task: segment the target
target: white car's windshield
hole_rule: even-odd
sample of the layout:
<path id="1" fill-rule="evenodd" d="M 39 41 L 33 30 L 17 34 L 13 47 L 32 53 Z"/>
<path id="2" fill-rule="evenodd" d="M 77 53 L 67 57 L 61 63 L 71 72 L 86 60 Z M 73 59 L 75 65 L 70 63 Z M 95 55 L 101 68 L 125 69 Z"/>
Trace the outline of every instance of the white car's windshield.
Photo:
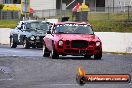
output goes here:
<path id="1" fill-rule="evenodd" d="M 39 26 L 40 22 L 29 22 L 31 23 L 26 23 L 26 28 L 29 29 L 35 29 L 39 28 Z"/>
<path id="2" fill-rule="evenodd" d="M 91 26 L 84 24 L 85 25 L 79 24 L 64 24 L 62 25 L 61 23 L 60 25 L 56 25 L 55 31 L 57 32 L 55 33 L 60 33 L 73 34 L 93 34 L 93 32 Z"/>
<path id="3" fill-rule="evenodd" d="M 48 30 L 48 24 L 46 23 L 40 23 L 39 25 L 39 29 L 47 31 L 45 30 Z"/>

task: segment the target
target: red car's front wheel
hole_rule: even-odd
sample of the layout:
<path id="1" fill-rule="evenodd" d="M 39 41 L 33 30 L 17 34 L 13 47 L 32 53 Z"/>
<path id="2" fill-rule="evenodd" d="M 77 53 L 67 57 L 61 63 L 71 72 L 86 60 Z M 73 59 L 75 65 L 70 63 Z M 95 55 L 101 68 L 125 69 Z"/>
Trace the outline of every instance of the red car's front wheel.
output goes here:
<path id="1" fill-rule="evenodd" d="M 49 57 L 50 56 L 50 52 L 49 51 L 45 45 L 43 45 L 43 57 Z"/>
<path id="2" fill-rule="evenodd" d="M 94 55 L 94 59 L 101 60 L 102 56 L 102 52 Z"/>
<path id="3" fill-rule="evenodd" d="M 59 54 L 56 52 L 54 44 L 53 47 L 51 51 L 51 55 L 52 59 L 58 59 L 59 58 Z"/>

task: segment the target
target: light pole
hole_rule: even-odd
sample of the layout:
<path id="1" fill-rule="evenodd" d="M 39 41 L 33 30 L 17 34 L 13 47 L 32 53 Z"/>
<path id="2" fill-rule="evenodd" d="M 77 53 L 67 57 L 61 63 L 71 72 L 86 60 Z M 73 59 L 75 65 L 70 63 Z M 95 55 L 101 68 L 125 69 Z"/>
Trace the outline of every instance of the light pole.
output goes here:
<path id="1" fill-rule="evenodd" d="M 85 0 L 83 0 L 83 3 L 85 3 Z"/>
<path id="2" fill-rule="evenodd" d="M 95 1 L 95 13 L 97 8 L 96 7 L 96 0 Z"/>
<path id="3" fill-rule="evenodd" d="M 113 0 L 113 13 L 114 11 L 114 6 L 115 8 L 114 4 L 115 0 Z"/>
<path id="4" fill-rule="evenodd" d="M 61 11 L 62 9 L 62 0 L 61 0 L 60 7 Z"/>
<path id="5" fill-rule="evenodd" d="M 61 0 L 60 5 L 60 14 L 62 18 L 62 0 Z"/>

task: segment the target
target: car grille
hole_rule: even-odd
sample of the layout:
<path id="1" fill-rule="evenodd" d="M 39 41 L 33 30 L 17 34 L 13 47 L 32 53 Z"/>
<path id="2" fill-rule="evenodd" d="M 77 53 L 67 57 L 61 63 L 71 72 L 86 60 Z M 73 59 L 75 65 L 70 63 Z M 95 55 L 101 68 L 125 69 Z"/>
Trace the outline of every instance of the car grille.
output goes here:
<path id="1" fill-rule="evenodd" d="M 81 55 L 86 54 L 90 52 L 87 50 L 79 50 L 69 49 L 65 49 L 64 52 L 70 54 L 83 54 Z"/>
<path id="2" fill-rule="evenodd" d="M 87 48 L 88 46 L 88 42 L 83 40 L 73 40 L 71 43 L 71 47 L 74 48 Z"/>

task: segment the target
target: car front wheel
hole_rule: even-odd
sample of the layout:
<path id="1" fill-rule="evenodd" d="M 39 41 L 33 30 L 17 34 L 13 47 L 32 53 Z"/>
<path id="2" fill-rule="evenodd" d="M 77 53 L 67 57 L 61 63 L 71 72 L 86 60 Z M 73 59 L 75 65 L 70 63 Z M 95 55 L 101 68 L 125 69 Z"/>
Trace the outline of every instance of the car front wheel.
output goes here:
<path id="1" fill-rule="evenodd" d="M 23 46 L 24 48 L 29 49 L 30 47 L 30 46 L 29 42 L 25 39 L 24 38 Z"/>
<path id="2" fill-rule="evenodd" d="M 102 53 L 99 53 L 94 55 L 94 59 L 101 60 L 102 56 Z"/>
<path id="3" fill-rule="evenodd" d="M 53 47 L 51 51 L 51 55 L 52 59 L 58 59 L 59 58 L 59 54 L 56 52 L 54 44 Z"/>
<path id="4" fill-rule="evenodd" d="M 12 37 L 11 39 L 10 37 L 10 47 L 12 48 L 16 48 L 17 46 L 17 45 Z"/>
<path id="5" fill-rule="evenodd" d="M 49 57 L 50 56 L 50 52 L 49 51 L 45 45 L 43 45 L 43 57 Z"/>

